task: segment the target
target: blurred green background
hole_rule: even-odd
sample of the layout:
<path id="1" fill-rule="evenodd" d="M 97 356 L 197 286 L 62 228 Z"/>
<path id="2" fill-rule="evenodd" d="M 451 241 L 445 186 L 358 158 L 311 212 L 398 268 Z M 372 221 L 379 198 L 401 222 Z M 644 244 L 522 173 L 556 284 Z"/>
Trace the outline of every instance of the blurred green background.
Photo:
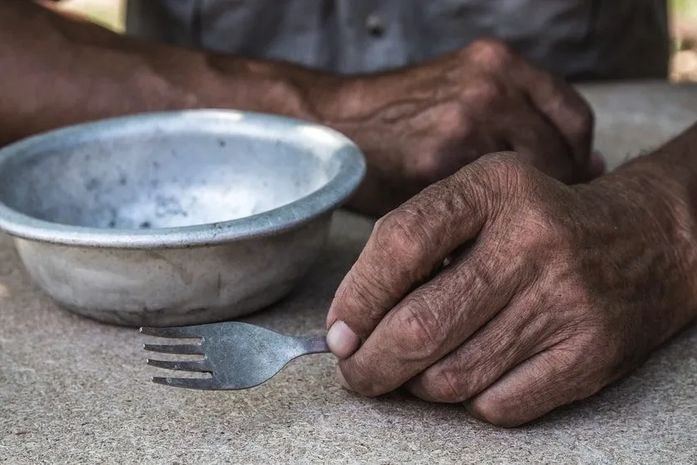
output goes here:
<path id="1" fill-rule="evenodd" d="M 672 11 L 671 18 L 671 26 L 674 42 L 674 53 L 671 66 L 671 78 L 676 81 L 697 81 L 697 0 L 671 0 Z"/>
<path id="2" fill-rule="evenodd" d="M 669 0 L 671 12 L 671 28 L 674 45 L 674 52 L 671 67 L 671 79 L 677 81 L 697 81 L 697 0 Z M 118 31 L 123 31 L 123 24 L 124 0 L 64 0 L 60 2 L 61 6 L 67 9 L 83 13 L 95 21 Z"/>

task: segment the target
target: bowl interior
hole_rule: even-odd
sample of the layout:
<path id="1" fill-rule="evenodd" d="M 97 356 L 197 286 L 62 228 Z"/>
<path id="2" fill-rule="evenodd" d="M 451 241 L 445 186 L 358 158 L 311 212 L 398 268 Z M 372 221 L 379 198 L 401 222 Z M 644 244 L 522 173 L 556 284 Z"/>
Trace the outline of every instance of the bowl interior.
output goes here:
<path id="1" fill-rule="evenodd" d="M 229 221 L 267 211 L 292 202 L 319 189 L 338 173 L 339 163 L 317 138 L 317 127 L 299 124 L 294 129 L 285 121 L 249 119 L 233 112 L 223 116 L 214 113 L 188 117 L 157 119 L 153 117 L 123 121 L 119 124 L 99 124 L 86 131 L 74 130 L 62 137 L 46 138 L 23 152 L 3 161 L 0 172 L 0 202 L 26 215 L 42 220 L 74 226 L 121 229 L 143 229 L 188 226 Z"/>

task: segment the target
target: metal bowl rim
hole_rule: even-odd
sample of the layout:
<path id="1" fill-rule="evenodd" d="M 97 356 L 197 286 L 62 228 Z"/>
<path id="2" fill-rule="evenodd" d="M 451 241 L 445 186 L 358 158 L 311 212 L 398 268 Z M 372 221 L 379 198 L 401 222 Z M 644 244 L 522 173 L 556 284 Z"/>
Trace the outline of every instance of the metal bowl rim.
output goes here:
<path id="1" fill-rule="evenodd" d="M 365 174 L 366 166 L 361 150 L 344 135 L 330 128 L 298 119 L 268 114 L 234 110 L 198 109 L 190 110 L 145 113 L 111 118 L 69 126 L 35 135 L 6 146 L 0 149 L 0 170 L 4 162 L 29 151 L 34 147 L 86 132 L 106 130 L 122 123 L 143 124 L 161 123 L 183 117 L 206 120 L 206 118 L 231 118 L 237 121 L 242 115 L 246 122 L 263 124 L 268 123 L 279 124 L 288 128 L 312 127 L 320 130 L 342 145 L 334 154 L 341 157 L 337 173 L 318 189 L 285 205 L 253 215 L 228 221 L 187 226 L 143 230 L 129 229 L 109 229 L 62 224 L 39 219 L 17 211 L 0 201 L 0 228 L 16 237 L 48 243 L 89 247 L 134 249 L 167 248 L 182 248 L 220 244 L 243 239 L 250 239 L 277 234 L 296 228 L 338 207 L 357 189 Z"/>

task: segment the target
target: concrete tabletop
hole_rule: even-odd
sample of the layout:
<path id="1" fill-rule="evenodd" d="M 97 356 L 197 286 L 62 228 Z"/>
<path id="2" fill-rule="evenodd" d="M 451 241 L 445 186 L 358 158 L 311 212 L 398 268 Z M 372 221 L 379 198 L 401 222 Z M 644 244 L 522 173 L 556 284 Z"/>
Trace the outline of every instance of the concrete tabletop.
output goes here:
<path id="1" fill-rule="evenodd" d="M 532 424 L 516 429 L 501 429 L 475 421 L 458 405 L 433 405 L 399 394 L 367 400 L 344 391 L 335 383 L 332 355 L 317 355 L 298 360 L 264 386 L 241 392 L 213 392 L 180 390 L 152 384 L 149 379 L 158 369 L 145 366 L 144 338 L 134 330 L 100 324 L 59 309 L 28 280 L 8 237 L 0 235 L 0 463 L 327 463 L 604 463 L 697 464 L 697 327 L 691 327 L 656 353 L 632 376 L 589 399 L 561 409 Z M 632 83 L 620 85 L 595 85 L 582 88 L 598 114 L 597 146 L 610 157 L 612 167 L 639 151 L 653 148 L 697 119 L 697 88 L 656 83 Z M 341 211 L 335 217 L 331 238 L 322 259 L 301 287 L 281 303 L 248 319 L 253 322 L 293 334 L 321 334 L 325 312 L 338 282 L 358 254 L 372 227 L 371 220 Z"/>

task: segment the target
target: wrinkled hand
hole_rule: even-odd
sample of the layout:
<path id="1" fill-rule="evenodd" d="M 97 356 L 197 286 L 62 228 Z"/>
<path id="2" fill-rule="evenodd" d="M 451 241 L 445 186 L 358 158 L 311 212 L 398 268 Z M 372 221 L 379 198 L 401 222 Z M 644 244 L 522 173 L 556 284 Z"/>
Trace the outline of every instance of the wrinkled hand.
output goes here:
<path id="1" fill-rule="evenodd" d="M 368 396 L 380 395 L 404 386 L 419 398 L 440 402 L 464 402 L 475 416 L 496 424 L 510 426 L 530 421 L 558 406 L 589 396 L 637 365 L 647 354 L 689 320 L 686 310 L 694 300 L 680 257 L 695 255 L 679 249 L 679 229 L 668 206 L 657 199 L 646 183 L 615 172 L 590 184 L 566 186 L 521 162 L 517 153 L 487 155 L 448 178 L 428 188 L 379 221 L 361 255 L 340 286 L 328 315 L 328 343 L 340 360 L 340 380 L 350 389 Z"/>
<path id="2" fill-rule="evenodd" d="M 449 175 L 486 153 L 504 150 L 516 150 L 520 157 L 544 172 L 565 182 L 585 180 L 599 175 L 603 168 L 597 163 L 591 165 L 589 155 L 593 126 L 592 111 L 582 97 L 568 84 L 529 64 L 500 42 L 482 39 L 462 50 L 422 65 L 382 74 L 349 79 L 336 99 L 325 112 L 329 115 L 323 122 L 349 135 L 366 153 L 369 168 L 367 179 L 351 204 L 362 211 L 373 214 L 384 214 L 428 185 Z"/>

